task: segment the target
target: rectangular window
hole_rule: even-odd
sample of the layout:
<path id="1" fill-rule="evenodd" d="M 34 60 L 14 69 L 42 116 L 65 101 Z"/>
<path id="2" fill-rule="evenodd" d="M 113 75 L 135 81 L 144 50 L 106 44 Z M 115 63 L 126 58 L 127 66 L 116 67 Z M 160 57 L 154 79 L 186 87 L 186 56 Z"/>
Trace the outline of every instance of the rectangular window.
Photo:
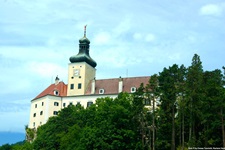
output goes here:
<path id="1" fill-rule="evenodd" d="M 74 84 L 70 84 L 70 89 L 74 89 Z"/>
<path id="2" fill-rule="evenodd" d="M 35 114 L 34 112 L 33 117 L 36 117 L 36 113 Z"/>
<path id="3" fill-rule="evenodd" d="M 33 122 L 33 127 L 35 127 L 35 122 Z"/>
<path id="4" fill-rule="evenodd" d="M 82 88 L 82 84 L 80 83 L 78 83 L 78 89 L 81 89 Z"/>
<path id="5" fill-rule="evenodd" d="M 94 102 L 91 101 L 87 102 L 87 107 L 90 107 L 93 103 Z"/>
<path id="6" fill-rule="evenodd" d="M 42 102 L 42 106 L 44 106 L 44 102 Z"/>
<path id="7" fill-rule="evenodd" d="M 53 115 L 58 115 L 58 111 L 53 111 Z"/>
<path id="8" fill-rule="evenodd" d="M 66 103 L 63 103 L 63 107 L 66 107 Z"/>
<path id="9" fill-rule="evenodd" d="M 40 115 L 43 115 L 43 111 L 42 112 L 41 110 Z"/>
<path id="10" fill-rule="evenodd" d="M 35 104 L 35 108 L 37 108 L 37 104 Z"/>

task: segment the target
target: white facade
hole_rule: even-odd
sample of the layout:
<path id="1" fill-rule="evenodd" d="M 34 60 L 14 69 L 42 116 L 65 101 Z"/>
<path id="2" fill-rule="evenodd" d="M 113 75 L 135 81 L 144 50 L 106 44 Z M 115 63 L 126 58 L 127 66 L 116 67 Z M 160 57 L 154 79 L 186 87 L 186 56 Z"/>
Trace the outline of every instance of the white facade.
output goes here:
<path id="1" fill-rule="evenodd" d="M 36 128 L 39 126 L 44 124 L 48 121 L 49 117 L 56 116 L 60 110 L 66 107 L 71 104 L 74 105 L 81 104 L 84 108 L 88 107 L 88 104 L 96 103 L 95 102 L 97 98 L 102 98 L 106 97 L 115 98 L 118 96 L 114 94 L 115 95 L 91 95 L 75 96 L 59 97 L 57 96 L 47 95 L 41 98 L 33 100 L 31 103 L 30 120 L 28 127 L 31 128 Z"/>

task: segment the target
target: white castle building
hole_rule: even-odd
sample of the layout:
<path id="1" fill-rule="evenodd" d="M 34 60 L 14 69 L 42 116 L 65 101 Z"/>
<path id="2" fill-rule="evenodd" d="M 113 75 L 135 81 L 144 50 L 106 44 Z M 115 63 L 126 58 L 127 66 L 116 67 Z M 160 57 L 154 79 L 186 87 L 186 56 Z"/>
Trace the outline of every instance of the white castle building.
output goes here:
<path id="1" fill-rule="evenodd" d="M 56 77 L 55 82 L 48 87 L 31 101 L 30 116 L 28 128 L 36 128 L 41 125 L 45 124 L 51 116 L 57 115 L 60 110 L 70 105 L 75 105 L 80 104 L 86 108 L 95 103 L 97 98 L 107 97 L 116 98 L 120 92 L 126 92 L 131 93 L 135 92 L 142 82 L 145 86 L 148 82 L 151 76 L 145 77 L 116 78 L 110 79 L 103 79 L 99 80 L 95 79 L 96 73 L 96 69 L 97 63 L 89 56 L 90 42 L 86 35 L 86 26 L 84 32 L 84 37 L 79 40 L 79 53 L 76 55 L 70 57 L 70 62 L 68 66 L 68 84 L 63 83 L 65 82 L 59 81 L 59 77 Z"/>

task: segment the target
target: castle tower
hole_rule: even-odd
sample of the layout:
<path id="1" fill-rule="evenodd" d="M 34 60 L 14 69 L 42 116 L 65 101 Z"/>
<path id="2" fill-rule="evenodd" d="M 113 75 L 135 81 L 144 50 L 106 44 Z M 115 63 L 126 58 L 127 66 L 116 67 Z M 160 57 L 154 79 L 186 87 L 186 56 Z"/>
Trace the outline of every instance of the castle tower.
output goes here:
<path id="1" fill-rule="evenodd" d="M 68 66 L 68 81 L 67 96 L 82 95 L 84 95 L 87 88 L 89 82 L 95 78 L 96 69 L 95 68 L 97 65 L 97 63 L 91 58 L 89 54 L 90 42 L 88 38 L 86 36 L 86 25 L 84 28 L 84 36 L 79 41 L 79 53 L 76 55 L 70 57 L 70 62 Z"/>

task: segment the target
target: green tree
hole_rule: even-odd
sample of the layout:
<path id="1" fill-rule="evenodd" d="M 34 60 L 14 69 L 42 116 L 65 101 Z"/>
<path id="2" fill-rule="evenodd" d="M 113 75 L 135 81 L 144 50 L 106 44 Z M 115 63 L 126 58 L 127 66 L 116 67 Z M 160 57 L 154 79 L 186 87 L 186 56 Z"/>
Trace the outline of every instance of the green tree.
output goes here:
<path id="1" fill-rule="evenodd" d="M 220 111 L 221 123 L 222 135 L 223 147 L 225 147 L 225 136 L 224 121 L 224 116 L 225 102 L 224 104 L 225 98 L 225 68 L 223 65 L 222 69 L 223 67 L 223 84 L 222 93 L 222 97 L 220 101 L 222 105 L 220 105 Z"/>
<path id="2" fill-rule="evenodd" d="M 219 130 L 220 126 L 221 126 L 220 119 L 220 112 L 223 105 L 222 98 L 223 85 L 222 80 L 222 75 L 221 71 L 217 69 L 218 70 L 204 72 L 203 78 L 204 92 L 204 98 L 202 101 L 202 105 L 200 108 L 202 113 L 201 124 L 201 128 L 199 131 L 201 134 L 198 140 L 201 145 L 203 145 L 207 147 L 210 146 L 222 146 L 221 141 L 222 141 L 221 130 Z"/>
<path id="3" fill-rule="evenodd" d="M 180 86 L 184 86 L 182 84 L 184 83 L 185 77 L 185 68 L 184 66 L 178 67 L 175 63 L 172 67 L 166 68 L 160 73 L 158 78 L 159 82 L 160 98 L 161 105 L 159 111 L 160 119 L 158 120 L 159 128 L 158 134 L 160 139 L 158 142 L 158 145 L 160 149 L 164 147 L 164 149 L 168 149 L 171 148 L 171 150 L 175 150 L 176 144 L 176 132 L 175 134 L 176 128 L 175 119 L 175 115 L 177 112 L 177 98 L 180 92 Z"/>
<path id="4" fill-rule="evenodd" d="M 33 146 L 30 142 L 24 141 L 23 142 L 19 143 L 21 142 L 12 145 L 12 150 L 33 150 Z"/>
<path id="5" fill-rule="evenodd" d="M 84 110 L 81 106 L 71 106 L 62 110 L 59 114 L 60 115 L 50 118 L 46 124 L 38 128 L 37 133 L 37 137 L 34 141 L 33 145 L 35 149 L 75 149 L 79 150 L 94 149 L 106 149 L 110 150 L 125 149 L 140 149 L 141 140 L 137 140 L 139 136 L 138 126 L 139 120 L 134 119 L 137 112 L 142 112 L 137 105 L 137 101 L 135 101 L 134 96 L 126 93 L 121 93 L 117 98 L 113 99 L 108 97 L 104 98 L 100 98 L 95 101 L 97 102 Z M 140 105 L 143 105 L 141 101 Z"/>
<path id="6" fill-rule="evenodd" d="M 49 118 L 48 122 L 37 129 L 37 137 L 34 142 L 33 145 L 34 145 L 34 149 L 58 149 L 60 148 L 60 144 L 61 138 L 69 132 L 69 127 L 74 126 L 72 125 L 77 124 L 81 126 L 83 122 L 82 121 L 80 115 L 84 108 L 78 105 L 79 106 L 74 106 L 72 105 L 60 111 L 58 116 L 53 117 Z"/>
<path id="7" fill-rule="evenodd" d="M 82 127 L 80 127 L 76 124 L 70 127 L 69 128 L 68 132 L 61 137 L 60 144 L 60 149 L 74 150 L 75 149 L 79 147 L 80 141 L 81 132 L 80 134 L 81 130 L 82 132 L 81 128 Z"/>
<path id="8" fill-rule="evenodd" d="M 82 147 L 85 149 L 106 149 L 110 150 L 119 149 L 135 149 L 137 141 L 136 140 L 136 134 L 132 120 L 132 114 L 131 116 L 133 110 L 132 103 L 132 98 L 129 94 L 122 93 L 115 99 L 109 98 L 105 98 L 97 99 L 96 104 L 92 107 L 96 107 L 95 117 L 94 115 L 93 118 L 96 121 L 90 126 L 86 126 L 82 131 L 80 147 Z M 87 111 L 89 111 L 88 108 Z"/>
<path id="9" fill-rule="evenodd" d="M 146 91 L 146 87 L 145 89 L 143 82 L 133 95 L 133 102 L 131 114 L 133 116 L 132 121 L 134 126 L 134 130 L 136 126 L 137 133 L 136 140 L 139 141 L 141 140 L 141 143 L 137 143 L 137 147 L 139 147 L 141 149 L 145 149 L 147 145 L 146 144 L 146 138 L 147 132 L 146 134 L 146 129 L 148 125 L 146 122 L 146 110 L 144 110 L 144 106 L 146 99 L 146 94 L 145 96 Z"/>
<path id="10" fill-rule="evenodd" d="M 192 65 L 188 68 L 187 77 L 187 89 L 186 87 L 187 96 L 189 97 L 187 101 L 187 105 L 190 113 L 189 116 L 189 146 L 198 146 L 197 141 L 197 140 L 199 136 L 201 125 L 201 121 L 202 113 L 200 109 L 202 104 L 202 99 L 204 98 L 203 81 L 203 70 L 202 63 L 199 56 L 196 54 L 195 54 L 192 59 Z"/>
<path id="11" fill-rule="evenodd" d="M 149 143 L 150 145 L 150 149 L 155 150 L 155 139 L 156 131 L 155 133 L 156 129 L 155 116 L 155 110 L 156 102 L 159 98 L 160 94 L 159 93 L 159 87 L 158 76 L 159 75 L 156 74 L 152 75 L 150 79 L 148 84 L 146 86 L 145 94 L 147 95 L 147 99 L 150 100 L 150 105 L 152 105 L 152 111 L 151 109 L 152 114 L 150 115 L 152 115 L 152 119 L 148 119 L 153 121 L 149 124 L 151 128 L 150 128 L 152 131 L 152 143 L 153 144 Z"/>
<path id="12" fill-rule="evenodd" d="M 9 144 L 5 144 L 1 146 L 0 145 L 0 150 L 12 150 L 12 146 Z"/>

